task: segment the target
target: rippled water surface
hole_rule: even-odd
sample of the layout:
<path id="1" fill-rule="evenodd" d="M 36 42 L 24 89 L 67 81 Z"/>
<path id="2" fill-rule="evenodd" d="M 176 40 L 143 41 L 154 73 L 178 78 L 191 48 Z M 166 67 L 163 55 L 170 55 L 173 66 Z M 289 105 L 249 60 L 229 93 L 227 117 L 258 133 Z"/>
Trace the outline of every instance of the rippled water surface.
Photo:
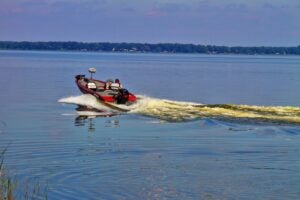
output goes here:
<path id="1" fill-rule="evenodd" d="M 0 150 L 6 147 L 5 166 L 17 182 L 15 189 L 16 196 L 21 197 L 26 189 L 38 181 L 46 191 L 48 199 L 250 199 L 300 199 L 300 57 L 286 56 L 250 56 L 135 54 L 0 51 L 1 92 L 0 97 Z M 111 78 L 119 78 L 124 86 L 140 97 L 139 103 L 129 108 L 129 113 L 119 113 L 104 107 L 91 96 L 81 94 L 74 84 L 74 75 L 85 74 L 90 66 L 98 68 L 95 77 L 104 80 Z M 95 112 L 76 111 L 77 105 L 86 105 L 106 111 L 101 113 Z"/>

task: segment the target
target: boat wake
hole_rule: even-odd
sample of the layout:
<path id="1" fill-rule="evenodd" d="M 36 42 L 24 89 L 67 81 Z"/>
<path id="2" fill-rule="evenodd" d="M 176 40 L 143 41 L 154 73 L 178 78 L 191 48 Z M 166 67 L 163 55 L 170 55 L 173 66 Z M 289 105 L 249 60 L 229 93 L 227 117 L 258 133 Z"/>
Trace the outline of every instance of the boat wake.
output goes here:
<path id="1" fill-rule="evenodd" d="M 94 96 L 90 95 L 82 95 L 78 96 L 72 96 L 64 98 L 58 100 L 59 103 L 72 104 L 78 105 L 78 108 L 76 108 L 77 115 L 82 116 L 90 116 L 94 117 L 99 116 L 109 116 L 117 114 L 118 113 L 113 110 L 112 110 L 99 102 Z"/>
<path id="2" fill-rule="evenodd" d="M 105 111 L 109 111 L 110 109 L 105 106 L 98 101 L 94 96 L 90 95 L 82 95 L 78 96 L 72 96 L 64 98 L 58 100 L 59 103 L 73 104 L 77 105 L 90 107 L 96 109 Z"/>
<path id="3" fill-rule="evenodd" d="M 255 106 L 245 105 L 223 104 L 200 104 L 188 102 L 173 101 L 164 99 L 160 99 L 143 96 L 138 96 L 138 102 L 130 106 L 122 105 L 117 105 L 120 109 L 118 110 L 125 110 L 130 113 L 134 113 L 152 117 L 169 122 L 175 122 L 195 120 L 205 118 L 211 118 L 225 120 L 241 121 L 258 123 L 262 122 L 296 124 L 300 124 L 300 107 L 282 106 Z M 100 103 L 96 98 L 90 95 L 79 95 L 81 96 L 69 97 L 58 100 L 61 103 L 67 103 L 90 107 L 108 112 L 114 112 L 113 110 Z"/>

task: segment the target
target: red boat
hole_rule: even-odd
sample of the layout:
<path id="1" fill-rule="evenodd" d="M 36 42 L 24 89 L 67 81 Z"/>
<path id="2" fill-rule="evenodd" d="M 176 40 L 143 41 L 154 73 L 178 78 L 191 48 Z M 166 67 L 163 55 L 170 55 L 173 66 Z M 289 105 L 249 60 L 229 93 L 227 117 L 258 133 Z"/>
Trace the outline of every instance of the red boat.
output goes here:
<path id="1" fill-rule="evenodd" d="M 111 80 L 105 81 L 95 80 L 92 75 L 96 72 L 96 68 L 89 68 L 89 72 L 91 73 L 91 77 L 86 79 L 85 75 L 75 75 L 76 83 L 81 92 L 85 94 L 91 94 L 104 103 L 126 104 L 127 105 L 134 103 L 137 99 L 136 96 L 129 92 L 127 89 L 123 88 L 117 78 L 116 81 Z"/>

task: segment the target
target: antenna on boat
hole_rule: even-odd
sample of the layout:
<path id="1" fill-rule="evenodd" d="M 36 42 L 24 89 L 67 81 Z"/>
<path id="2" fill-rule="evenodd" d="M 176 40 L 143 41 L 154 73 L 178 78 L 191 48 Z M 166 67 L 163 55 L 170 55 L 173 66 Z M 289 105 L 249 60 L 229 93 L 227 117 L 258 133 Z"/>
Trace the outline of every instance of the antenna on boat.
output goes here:
<path id="1" fill-rule="evenodd" d="M 91 74 L 91 79 L 93 79 L 93 73 L 96 73 L 96 69 L 94 68 L 89 68 L 89 70 L 88 70 Z"/>

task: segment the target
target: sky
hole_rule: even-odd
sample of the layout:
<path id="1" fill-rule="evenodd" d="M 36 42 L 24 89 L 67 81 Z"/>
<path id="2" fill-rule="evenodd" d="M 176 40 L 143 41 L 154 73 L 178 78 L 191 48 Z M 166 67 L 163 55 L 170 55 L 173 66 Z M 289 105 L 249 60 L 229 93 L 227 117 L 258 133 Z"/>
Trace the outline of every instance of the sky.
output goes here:
<path id="1" fill-rule="evenodd" d="M 71 41 L 94 42 L 127 42 L 150 43 L 188 43 L 210 45 L 245 46 L 300 46 L 300 0 L 0 0 L 0 41 Z"/>

